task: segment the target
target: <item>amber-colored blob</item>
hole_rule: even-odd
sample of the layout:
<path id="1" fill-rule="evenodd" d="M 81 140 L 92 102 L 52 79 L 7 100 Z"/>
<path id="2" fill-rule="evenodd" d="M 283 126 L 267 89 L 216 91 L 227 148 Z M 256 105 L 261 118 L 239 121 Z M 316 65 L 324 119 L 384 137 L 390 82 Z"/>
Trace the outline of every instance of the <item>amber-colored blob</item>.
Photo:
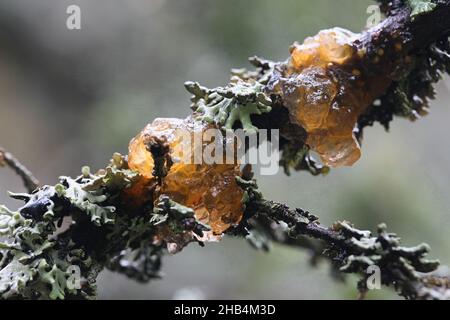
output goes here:
<path id="1" fill-rule="evenodd" d="M 302 72 L 293 74 L 290 78 L 289 85 L 293 90 L 286 93 L 284 103 L 290 108 L 291 114 L 295 119 L 307 132 L 311 132 L 324 126 L 330 112 L 330 106 L 337 94 L 337 87 L 335 83 L 331 81 L 326 73 L 325 69 L 318 67 L 311 67 L 306 69 Z"/>
<path id="2" fill-rule="evenodd" d="M 291 59 L 293 67 L 298 70 L 312 66 L 325 67 L 330 63 L 343 64 L 354 56 L 355 50 L 352 44 L 353 40 L 356 39 L 357 35 L 347 30 L 339 28 L 333 28 L 335 29 L 323 30 L 316 36 L 306 38 L 303 44 L 295 43 L 291 49 Z"/>
<path id="3" fill-rule="evenodd" d="M 204 148 L 206 143 L 194 143 L 194 140 L 201 141 L 201 136 L 208 127 L 208 125 L 193 121 L 189 118 L 185 120 L 175 119 L 157 119 L 150 124 L 131 141 L 129 147 L 128 164 L 131 169 L 137 171 L 147 179 L 155 179 L 152 174 L 154 163 L 151 153 L 147 149 L 148 141 L 152 138 L 157 138 L 168 143 L 170 147 L 170 156 L 174 162 L 167 175 L 162 181 L 162 185 L 158 189 L 155 199 L 160 195 L 167 195 L 175 201 L 193 209 L 198 220 L 209 225 L 214 234 L 221 234 L 232 225 L 237 223 L 241 220 L 243 213 L 243 190 L 237 185 L 235 177 L 240 175 L 239 164 L 213 164 L 209 165 L 201 163 L 202 159 L 195 158 L 196 153 L 194 148 Z"/>
<path id="4" fill-rule="evenodd" d="M 359 144 L 353 133 L 358 118 L 376 97 L 377 92 L 381 92 L 385 85 L 390 85 L 387 81 L 380 79 L 367 80 L 353 64 L 359 59 L 358 50 L 353 44 L 358 35 L 339 28 L 321 31 L 318 35 L 306 39 L 303 44 L 294 44 L 291 48 L 291 56 L 287 63 L 281 66 L 279 73 L 273 76 L 269 85 L 268 90 L 279 94 L 283 99 L 284 105 L 289 109 L 291 121 L 303 127 L 307 133 L 307 143 L 311 149 L 319 154 L 323 163 L 330 167 L 350 166 L 360 158 L 361 153 Z"/>
<path id="5" fill-rule="evenodd" d="M 127 210 L 131 211 L 138 210 L 147 202 L 153 200 L 153 192 L 155 189 L 156 183 L 144 177 L 141 177 L 130 186 L 124 189 L 122 193 L 122 199 L 125 206 L 126 204 Z"/>

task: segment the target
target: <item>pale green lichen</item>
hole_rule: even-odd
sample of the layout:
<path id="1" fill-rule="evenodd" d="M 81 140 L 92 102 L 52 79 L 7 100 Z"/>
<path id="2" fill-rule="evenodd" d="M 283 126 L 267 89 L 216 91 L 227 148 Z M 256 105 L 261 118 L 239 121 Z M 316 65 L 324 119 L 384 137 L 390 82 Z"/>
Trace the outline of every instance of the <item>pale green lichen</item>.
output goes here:
<path id="1" fill-rule="evenodd" d="M 67 291 L 74 291 L 70 290 L 67 284 L 67 275 L 66 271 L 62 271 L 55 263 L 51 267 L 46 260 L 42 259 L 39 263 L 38 267 L 38 271 L 42 281 L 50 285 L 51 286 L 51 290 L 49 294 L 49 298 L 53 300 L 60 299 L 64 299 Z"/>
<path id="2" fill-rule="evenodd" d="M 111 165 L 96 175 L 91 174 L 87 167 L 83 168 L 81 176 L 77 178 L 61 177 L 60 183 L 55 186 L 44 186 L 32 194 L 10 194 L 13 198 L 25 201 L 25 205 L 16 212 L 0 205 L 0 236 L 2 240 L 0 244 L 0 298 L 15 298 L 62 299 L 70 297 L 91 298 L 95 296 L 95 278 L 100 270 L 99 265 L 85 250 L 83 245 L 72 241 L 72 235 L 78 224 L 91 223 L 96 229 L 115 223 L 115 206 L 111 204 L 116 195 L 136 179 L 137 174 L 125 167 L 126 162 L 120 155 L 114 155 Z M 71 266 L 79 267 L 84 287 L 72 287 L 68 282 L 72 274 L 69 270 Z M 73 220 L 68 231 L 63 231 L 59 228 L 65 216 Z M 89 238 L 89 234 L 84 235 Z"/>
<path id="3" fill-rule="evenodd" d="M 429 12 L 436 8 L 437 4 L 432 1 L 434 0 L 408 0 L 408 2 L 411 8 L 411 16 L 413 19 L 418 16 L 425 13 Z"/>
<path id="4" fill-rule="evenodd" d="M 237 82 L 231 83 L 226 87 L 222 87 L 210 89 L 201 86 L 195 82 L 186 82 L 185 86 L 188 91 L 193 94 L 192 101 L 192 108 L 198 115 L 198 119 L 202 120 L 209 123 L 213 123 L 222 128 L 227 129 L 232 129 L 239 123 L 245 132 L 256 132 L 257 128 L 252 124 L 251 115 L 260 115 L 271 111 L 271 101 L 269 97 L 262 92 L 263 86 L 257 82 L 245 82 L 239 79 Z"/>
<path id="5" fill-rule="evenodd" d="M 114 223 L 115 209 L 113 206 L 102 206 L 100 204 L 108 199 L 108 195 L 85 190 L 83 185 L 68 177 L 61 177 L 62 183 L 55 187 L 59 190 L 58 195 L 63 198 L 68 200 L 72 205 L 90 216 L 91 220 L 95 225 L 100 226 L 104 224 L 110 224 Z"/>
<path id="6" fill-rule="evenodd" d="M 256 67 L 256 71 L 248 71 L 245 69 L 238 69 L 232 70 L 232 78 L 228 86 L 209 89 L 195 82 L 190 81 L 185 83 L 186 89 L 193 95 L 191 99 L 192 103 L 191 107 L 199 119 L 208 123 L 212 123 L 223 129 L 232 129 L 238 126 L 242 127 L 246 133 L 257 131 L 257 127 L 253 125 L 251 117 L 257 115 L 268 113 L 272 110 L 271 106 L 272 102 L 269 96 L 263 92 L 264 87 L 274 66 L 273 62 L 254 57 L 249 60 Z"/>
<path id="7" fill-rule="evenodd" d="M 21 292 L 25 290 L 27 283 L 31 281 L 35 276 L 37 272 L 35 268 L 30 268 L 30 266 L 22 263 L 18 259 L 14 259 L 0 269 L 0 293 L 2 298 L 11 298 L 16 296 L 20 296 Z"/>
<path id="8" fill-rule="evenodd" d="M 166 196 L 162 196 L 156 201 L 150 222 L 156 226 L 167 224 L 172 232 L 175 234 L 181 234 L 187 231 L 188 233 L 193 232 L 201 237 L 204 231 L 210 230 L 210 227 L 200 222 L 195 219 L 195 213 L 193 209 L 182 205 L 172 200 Z M 196 239 L 191 237 L 186 238 L 191 238 L 189 242 Z M 183 245 L 179 242 L 178 246 Z"/>
<path id="9" fill-rule="evenodd" d="M 109 166 L 93 175 L 88 167 L 83 167 L 81 175 L 77 178 L 61 177 L 58 184 L 54 186 L 45 186 L 30 194 L 10 194 L 13 198 L 25 201 L 25 205 L 16 212 L 0 205 L 0 298 L 5 299 L 21 298 L 30 299 L 90 299 L 96 296 L 96 279 L 99 272 L 105 267 L 144 282 L 158 277 L 162 254 L 165 249 L 175 253 L 191 242 L 199 240 L 208 227 L 195 220 L 194 211 L 163 196 L 157 200 L 153 208 L 153 202 L 147 203 L 136 211 L 129 210 L 123 191 L 139 180 L 139 175 L 129 169 L 125 157 L 115 153 Z M 74 282 L 73 268 L 79 269 L 78 280 Z"/>

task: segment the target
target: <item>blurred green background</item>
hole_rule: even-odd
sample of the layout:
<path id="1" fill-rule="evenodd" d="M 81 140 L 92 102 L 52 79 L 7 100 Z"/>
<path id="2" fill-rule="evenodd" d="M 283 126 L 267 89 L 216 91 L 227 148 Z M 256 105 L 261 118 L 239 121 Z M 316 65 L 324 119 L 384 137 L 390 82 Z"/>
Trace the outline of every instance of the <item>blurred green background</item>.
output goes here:
<path id="1" fill-rule="evenodd" d="M 59 175 L 77 175 L 83 165 L 101 169 L 115 150 L 126 154 L 129 139 L 155 117 L 184 117 L 189 114 L 189 96 L 182 86 L 185 80 L 197 80 L 209 87 L 227 83 L 230 68 L 247 66 L 247 57 L 255 54 L 269 59 L 284 60 L 288 55 L 288 47 L 295 40 L 300 41 L 322 29 L 337 26 L 359 31 L 364 28 L 368 15 L 365 11 L 372 1 L 365 0 L 245 0 L 127 0 L 0 0 L 0 144 L 25 162 L 44 184 L 54 184 Z M 323 224 L 330 224 L 339 219 L 349 219 L 359 227 L 374 230 L 379 222 L 386 222 L 391 230 L 401 234 L 405 244 L 413 245 L 426 241 L 433 247 L 432 256 L 439 257 L 444 264 L 450 264 L 448 233 L 450 229 L 450 174 L 449 109 L 450 83 L 447 79 L 437 86 L 437 100 L 432 102 L 432 114 L 414 124 L 397 118 L 388 134 L 379 125 L 366 130 L 362 158 L 353 168 L 334 170 L 328 177 L 313 177 L 306 173 L 259 177 L 260 186 L 266 197 L 310 210 L 319 215 Z M 202 250 L 193 244 L 178 255 L 164 259 L 165 278 L 146 285 L 137 284 L 119 275 L 103 271 L 99 281 L 99 298 L 171 299 L 180 297 L 254 299 L 352 299 L 356 297 L 355 279 L 350 277 L 345 283 L 330 281 L 326 263 L 315 269 L 309 266 L 306 252 L 277 247 L 269 254 L 253 251 L 243 240 L 227 239 L 222 244 L 210 244 Z M 19 204 L 7 197 L 6 190 L 23 191 L 20 180 L 7 169 L 0 171 L 0 202 L 15 209 Z M 71 4 L 80 5 L 82 12 L 82 30 L 71 31 L 66 28 L 66 7 Z M 369 298 L 396 298 L 390 291 L 371 291 Z"/>

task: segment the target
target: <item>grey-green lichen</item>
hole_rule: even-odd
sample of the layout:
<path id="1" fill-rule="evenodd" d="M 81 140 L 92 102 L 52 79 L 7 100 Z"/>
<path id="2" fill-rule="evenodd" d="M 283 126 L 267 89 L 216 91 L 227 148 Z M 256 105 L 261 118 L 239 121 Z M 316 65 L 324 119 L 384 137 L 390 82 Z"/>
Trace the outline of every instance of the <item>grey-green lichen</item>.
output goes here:
<path id="1" fill-rule="evenodd" d="M 252 195 L 247 203 L 246 220 L 231 233 L 245 236 L 253 247 L 263 250 L 269 250 L 272 241 L 295 247 L 301 247 L 309 249 L 314 257 L 320 256 L 329 258 L 333 266 L 332 270 L 334 274 L 350 273 L 362 275 L 362 280 L 357 284 L 361 294 L 368 290 L 366 280 L 372 274 L 367 272 L 369 267 L 376 266 L 380 269 L 381 284 L 394 287 L 400 295 L 412 299 L 447 299 L 450 295 L 450 288 L 427 285 L 427 281 L 438 280 L 433 273 L 439 265 L 439 261 L 425 258 L 431 249 L 425 243 L 414 247 L 405 247 L 401 245 L 400 239 L 396 234 L 387 232 L 386 225 L 382 224 L 378 226 L 377 234 L 373 236 L 370 231 L 357 229 L 350 223 L 345 221 L 337 222 L 328 228 L 321 225 L 317 217 L 301 209 L 291 209 L 285 205 L 263 199 L 257 191 L 257 185 L 253 182 L 239 180 L 240 185 Z"/>
<path id="2" fill-rule="evenodd" d="M 437 5 L 433 0 L 408 0 L 408 2 L 411 8 L 411 17 L 414 18 L 422 14 L 432 11 Z"/>
<path id="3" fill-rule="evenodd" d="M 81 277 L 83 270 L 85 275 L 89 274 L 93 262 L 84 252 L 76 249 L 73 243 L 68 243 L 61 247 L 60 239 L 52 238 L 57 230 L 54 215 L 45 215 L 41 221 L 24 218 L 19 211 L 15 212 L 9 210 L 4 207 L 0 207 L 0 225 L 1 231 L 0 236 L 4 239 L 0 246 L 0 297 L 4 299 L 16 298 L 61 299 L 72 297 L 93 298 L 93 286 L 86 286 L 83 290 L 73 284 L 71 266 L 79 267 Z M 52 211 L 59 211 L 56 209 L 48 209 Z"/>
<path id="4" fill-rule="evenodd" d="M 360 117 L 358 121 L 358 125 L 359 135 L 364 127 L 372 125 L 376 122 L 380 122 L 387 130 L 395 116 L 407 118 L 411 120 L 416 120 L 429 113 L 429 101 L 435 97 L 435 92 L 434 85 L 446 74 L 450 74 L 450 42 L 447 34 L 433 43 L 428 47 L 418 52 L 416 56 L 412 58 L 412 62 L 403 76 L 392 84 L 385 94 L 378 99 L 369 107 L 367 112 Z"/>
<path id="5" fill-rule="evenodd" d="M 185 86 L 189 92 L 193 94 L 192 101 L 192 109 L 199 114 L 199 118 L 204 121 L 209 123 L 213 123 L 222 128 L 227 129 L 233 129 L 238 122 L 246 132 L 256 132 L 257 128 L 252 124 L 251 115 L 260 115 L 271 111 L 271 99 L 262 92 L 263 86 L 257 82 L 250 83 L 239 80 L 231 84 L 226 87 L 220 87 L 212 89 L 205 88 L 194 82 L 186 82 Z"/>
<path id="6" fill-rule="evenodd" d="M 207 227 L 196 221 L 192 209 L 184 207 L 165 197 L 160 198 L 153 208 L 153 203 L 149 202 L 136 211 L 128 208 L 122 192 L 139 180 L 138 174 L 128 169 L 126 159 L 119 154 L 115 154 L 109 166 L 93 175 L 87 167 L 82 168 L 82 173 L 78 178 L 61 177 L 55 186 L 45 186 L 30 194 L 10 194 L 13 198 L 25 201 L 25 205 L 15 212 L 0 205 L 0 297 L 4 299 L 18 298 L 23 299 L 88 299 L 96 297 L 96 285 L 95 280 L 99 272 L 105 267 L 123 273 L 140 281 L 148 281 L 158 276 L 161 263 L 160 258 L 164 250 L 178 251 L 192 241 L 199 241 Z"/>
<path id="7" fill-rule="evenodd" d="M 279 101 L 274 101 L 270 94 L 266 92 L 266 87 L 277 64 L 275 62 L 254 56 L 249 59 L 255 70 L 239 69 L 232 69 L 231 81 L 227 86 L 210 89 L 191 81 L 185 83 L 186 89 L 192 94 L 191 101 L 191 107 L 197 120 L 203 121 L 214 124 L 220 128 L 227 130 L 242 127 L 247 134 L 258 133 L 258 125 L 254 120 L 255 116 L 278 117 L 278 111 L 274 112 L 274 106 L 279 110 L 284 110 L 283 106 L 279 105 Z M 310 153 L 308 146 L 299 139 L 281 144 L 281 159 L 280 164 L 284 169 L 286 174 L 289 174 L 291 169 L 308 171 L 314 175 L 325 174 L 329 172 L 329 168 L 320 164 Z M 295 128 L 297 137 L 303 128 Z M 271 118 L 271 122 L 282 121 L 281 116 L 279 120 Z"/>
<path id="8" fill-rule="evenodd" d="M 258 128 L 252 123 L 252 115 L 260 115 L 271 111 L 272 102 L 269 96 L 263 92 L 265 82 L 266 82 L 274 64 L 269 61 L 254 57 L 249 60 L 257 67 L 257 71 L 248 71 L 245 69 L 238 69 L 232 70 L 232 78 L 228 86 L 209 89 L 196 82 L 185 82 L 186 89 L 193 95 L 191 99 L 192 102 L 191 107 L 197 116 L 197 119 L 214 124 L 223 129 L 233 129 L 237 126 L 241 126 L 247 133 L 257 132 Z"/>

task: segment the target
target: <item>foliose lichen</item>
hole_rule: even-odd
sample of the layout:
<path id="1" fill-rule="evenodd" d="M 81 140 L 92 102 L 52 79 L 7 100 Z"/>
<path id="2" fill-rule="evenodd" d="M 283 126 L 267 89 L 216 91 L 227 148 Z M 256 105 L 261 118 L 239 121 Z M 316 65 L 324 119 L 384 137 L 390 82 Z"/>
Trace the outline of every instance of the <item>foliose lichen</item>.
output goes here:
<path id="1" fill-rule="evenodd" d="M 45 186 L 30 194 L 10 194 L 13 198 L 25 201 L 25 205 L 15 212 L 0 205 L 0 298 L 5 299 L 90 299 L 96 297 L 96 279 L 99 272 L 105 267 L 123 273 L 140 281 L 145 282 L 159 276 L 160 258 L 164 250 L 181 250 L 188 242 L 199 241 L 207 227 L 197 222 L 191 209 L 182 206 L 166 198 L 161 198 L 155 206 L 151 202 L 136 211 L 127 207 L 127 201 L 122 192 L 139 181 L 139 175 L 128 168 L 126 158 L 116 153 L 108 167 L 94 174 L 85 166 L 82 170 L 82 174 L 76 178 L 61 177 L 55 186 Z"/>

